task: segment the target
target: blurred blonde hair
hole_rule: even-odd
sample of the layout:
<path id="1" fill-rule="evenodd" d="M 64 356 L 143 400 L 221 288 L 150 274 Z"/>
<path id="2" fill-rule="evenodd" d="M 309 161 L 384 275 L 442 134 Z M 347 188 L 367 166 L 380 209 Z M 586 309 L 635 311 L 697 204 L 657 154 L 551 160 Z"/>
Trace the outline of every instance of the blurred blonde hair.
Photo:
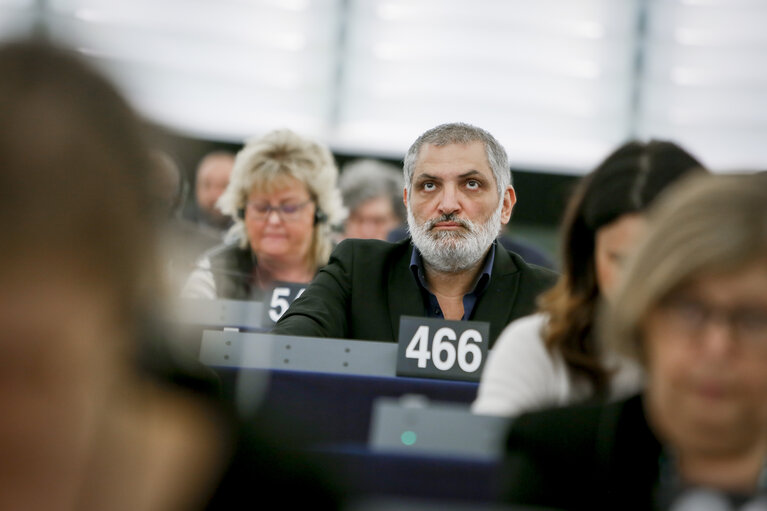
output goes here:
<path id="1" fill-rule="evenodd" d="M 251 190 L 256 189 L 269 193 L 284 187 L 291 177 L 305 184 L 319 211 L 328 219 L 315 224 L 312 237 L 311 261 L 315 267 L 325 265 L 332 249 L 331 226 L 342 222 L 344 214 L 340 193 L 337 187 L 338 171 L 333 157 L 328 148 L 317 142 L 301 136 L 290 130 L 283 129 L 270 132 L 263 136 L 249 140 L 236 156 L 228 187 L 219 199 L 217 204 L 223 213 L 231 216 L 235 222 L 227 237 L 238 239 L 241 247 L 245 248 L 249 242 L 243 220 L 237 212 L 244 208 Z"/>
<path id="2" fill-rule="evenodd" d="M 628 262 L 614 302 L 601 311 L 600 331 L 602 340 L 616 351 L 644 363 L 641 326 L 648 313 L 668 295 L 697 276 L 708 273 L 719 274 L 737 270 L 761 258 L 767 265 L 767 175 L 742 175 L 697 177 L 681 180 L 657 205 L 650 215 L 650 228 L 645 238 Z"/>

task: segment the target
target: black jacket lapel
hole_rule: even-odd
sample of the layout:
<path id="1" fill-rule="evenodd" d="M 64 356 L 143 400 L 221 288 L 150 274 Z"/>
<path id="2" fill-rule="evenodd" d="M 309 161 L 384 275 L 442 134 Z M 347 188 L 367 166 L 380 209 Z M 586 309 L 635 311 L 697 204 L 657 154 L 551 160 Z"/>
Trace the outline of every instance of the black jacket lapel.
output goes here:
<path id="1" fill-rule="evenodd" d="M 515 304 L 518 292 L 520 270 L 504 248 L 498 245 L 496 251 L 489 285 L 477 302 L 471 320 L 490 322 L 490 339 L 489 348 L 491 348 L 505 326 L 515 317 Z"/>
<path id="2" fill-rule="evenodd" d="M 391 270 L 388 276 L 387 289 L 388 294 L 387 299 L 394 341 L 398 341 L 400 319 L 401 315 L 418 316 L 426 316 L 422 295 L 409 266 L 413 248 L 408 239 L 406 249 L 398 252 L 395 260 L 391 266 Z"/>

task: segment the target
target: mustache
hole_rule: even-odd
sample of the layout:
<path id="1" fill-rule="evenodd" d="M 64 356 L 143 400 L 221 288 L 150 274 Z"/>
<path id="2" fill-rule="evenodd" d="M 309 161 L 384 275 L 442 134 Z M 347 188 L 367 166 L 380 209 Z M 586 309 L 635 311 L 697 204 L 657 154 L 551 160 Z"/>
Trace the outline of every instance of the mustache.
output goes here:
<path id="1" fill-rule="evenodd" d="M 469 220 L 458 218 L 454 212 L 449 214 L 444 214 L 439 217 L 429 220 L 426 224 L 427 230 L 432 230 L 438 223 L 447 222 L 451 222 L 455 223 L 468 230 L 472 230 L 474 226 L 472 222 L 468 221 Z"/>

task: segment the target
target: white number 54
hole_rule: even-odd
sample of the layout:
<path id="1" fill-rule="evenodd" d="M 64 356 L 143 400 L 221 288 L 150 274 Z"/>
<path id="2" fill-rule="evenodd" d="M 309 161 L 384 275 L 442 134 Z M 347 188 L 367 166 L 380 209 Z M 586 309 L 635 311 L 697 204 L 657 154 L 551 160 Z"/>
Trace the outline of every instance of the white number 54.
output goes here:
<path id="1" fill-rule="evenodd" d="M 290 303 L 288 299 L 291 293 L 291 289 L 287 287 L 276 287 L 273 291 L 270 304 L 270 308 L 268 313 L 271 320 L 276 323 L 289 307 Z M 301 287 L 296 296 L 297 299 L 302 294 L 305 289 Z"/>

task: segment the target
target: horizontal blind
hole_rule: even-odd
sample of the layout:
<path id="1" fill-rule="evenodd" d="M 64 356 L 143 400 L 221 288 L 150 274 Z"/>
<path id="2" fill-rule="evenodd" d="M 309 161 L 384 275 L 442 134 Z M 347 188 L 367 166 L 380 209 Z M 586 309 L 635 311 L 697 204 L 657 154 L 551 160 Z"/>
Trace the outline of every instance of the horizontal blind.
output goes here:
<path id="1" fill-rule="evenodd" d="M 641 136 L 675 139 L 694 153 L 709 166 L 718 170 L 746 170 L 754 168 L 767 169 L 767 29 L 767 2 L 760 0 L 653 0 L 648 7 L 648 27 L 644 49 L 645 61 L 641 81 L 641 106 L 639 110 L 637 131 Z"/>
<path id="2" fill-rule="evenodd" d="M 289 127 L 312 136 L 322 137 L 326 135 L 331 114 L 338 53 L 339 0 L 217 0 L 132 0 L 126 3 L 107 0 L 49 0 L 49 24 L 53 38 L 72 45 L 115 78 L 140 111 L 155 121 L 185 133 L 205 138 L 239 141 L 277 127 Z"/>

